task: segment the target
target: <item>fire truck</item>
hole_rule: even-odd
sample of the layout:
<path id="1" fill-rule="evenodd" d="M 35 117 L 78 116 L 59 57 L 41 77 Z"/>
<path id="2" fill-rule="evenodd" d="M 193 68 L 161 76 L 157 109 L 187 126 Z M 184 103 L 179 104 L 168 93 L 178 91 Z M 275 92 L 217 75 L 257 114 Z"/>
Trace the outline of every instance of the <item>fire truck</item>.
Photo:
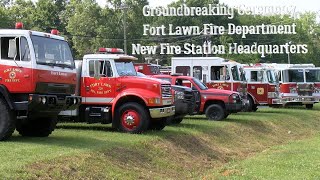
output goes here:
<path id="1" fill-rule="evenodd" d="M 92 123 L 100 123 L 105 124 L 112 123 L 112 127 L 121 131 L 132 133 L 140 133 L 149 129 L 160 130 L 164 128 L 166 124 L 166 118 L 174 115 L 175 111 L 171 89 L 171 84 L 165 81 L 155 79 L 138 77 L 132 61 L 138 60 L 135 57 L 123 54 L 123 50 L 115 48 L 100 48 L 98 54 L 89 54 L 84 56 L 82 61 L 76 61 L 77 75 L 77 84 L 76 93 L 82 96 L 82 103 L 78 110 L 61 112 L 60 116 L 75 117 L 73 121 Z"/>
<path id="2" fill-rule="evenodd" d="M 253 65 L 243 65 L 244 73 L 245 71 L 245 76 L 247 81 L 248 99 L 249 103 L 248 104 L 248 108 L 252 111 L 256 111 L 258 105 L 278 106 L 282 105 L 279 98 L 279 84 L 275 74 L 275 69 L 271 66 L 266 65 L 262 64 L 257 64 Z"/>
<path id="3" fill-rule="evenodd" d="M 247 94 L 247 85 L 245 81 L 243 74 L 244 73 L 241 68 L 241 64 L 234 61 L 228 60 L 218 57 L 173 57 L 171 60 L 171 65 L 172 69 L 171 70 L 172 74 L 181 74 L 185 76 L 191 76 L 196 78 L 206 84 L 208 88 L 221 89 L 239 92 L 243 101 L 248 105 Z"/>
<path id="4" fill-rule="evenodd" d="M 146 75 L 153 75 L 160 74 L 160 68 L 161 66 L 156 64 L 146 63 L 134 63 L 134 64 L 136 71 L 142 73 Z"/>
<path id="5" fill-rule="evenodd" d="M 10 137 L 15 129 L 23 136 L 37 136 L 44 137 L 49 135 L 54 129 L 57 122 L 57 116 L 61 110 L 74 109 L 80 104 L 82 98 L 74 96 L 75 90 L 76 71 L 70 47 L 63 37 L 57 35 L 58 31 L 53 29 L 52 34 L 22 29 L 24 24 L 16 22 L 16 29 L 0 29 L 0 45 L 1 49 L 0 58 L 0 109 L 1 113 L 0 120 L 0 140 L 4 140 Z"/>
<path id="6" fill-rule="evenodd" d="M 319 70 L 312 64 L 272 64 L 276 70 L 279 78 L 280 88 L 279 90 L 281 103 L 285 106 L 292 105 L 305 105 L 307 109 L 312 109 L 314 103 L 318 103 L 320 98 L 319 87 Z"/>
<path id="7" fill-rule="evenodd" d="M 192 77 L 188 76 L 181 76 L 177 74 L 172 75 L 153 75 L 152 77 L 158 78 L 169 82 L 174 85 L 185 86 L 191 87 L 191 88 L 199 93 L 199 96 L 200 106 L 196 107 L 198 114 L 205 114 L 209 120 L 222 120 L 228 117 L 228 115 L 232 113 L 236 113 L 242 110 L 245 105 L 242 100 L 240 94 L 237 92 L 227 90 L 219 89 L 210 89 L 197 78 Z"/>

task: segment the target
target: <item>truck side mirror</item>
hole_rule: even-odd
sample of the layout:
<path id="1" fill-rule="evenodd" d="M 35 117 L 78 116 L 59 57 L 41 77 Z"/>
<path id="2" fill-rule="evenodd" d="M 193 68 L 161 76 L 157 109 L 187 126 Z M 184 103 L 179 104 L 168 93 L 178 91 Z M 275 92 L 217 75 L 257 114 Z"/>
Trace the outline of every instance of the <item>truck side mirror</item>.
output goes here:
<path id="1" fill-rule="evenodd" d="M 94 63 L 94 78 L 98 80 L 99 78 L 100 80 L 100 61 L 95 60 Z"/>
<path id="2" fill-rule="evenodd" d="M 17 53 L 16 38 L 12 39 L 9 40 L 9 44 L 8 57 L 11 58 L 15 58 L 17 54 Z"/>

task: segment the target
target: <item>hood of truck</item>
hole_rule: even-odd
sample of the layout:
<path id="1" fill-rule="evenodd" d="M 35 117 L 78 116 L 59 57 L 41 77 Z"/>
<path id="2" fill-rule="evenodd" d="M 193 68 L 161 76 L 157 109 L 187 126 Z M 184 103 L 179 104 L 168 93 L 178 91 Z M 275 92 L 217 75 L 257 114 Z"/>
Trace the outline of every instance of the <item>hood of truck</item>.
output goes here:
<path id="1" fill-rule="evenodd" d="M 215 95 L 219 95 L 228 96 L 235 93 L 236 94 L 240 94 L 237 92 L 228 90 L 218 89 L 208 88 L 210 89 L 202 90 L 201 93 L 202 94 Z"/>

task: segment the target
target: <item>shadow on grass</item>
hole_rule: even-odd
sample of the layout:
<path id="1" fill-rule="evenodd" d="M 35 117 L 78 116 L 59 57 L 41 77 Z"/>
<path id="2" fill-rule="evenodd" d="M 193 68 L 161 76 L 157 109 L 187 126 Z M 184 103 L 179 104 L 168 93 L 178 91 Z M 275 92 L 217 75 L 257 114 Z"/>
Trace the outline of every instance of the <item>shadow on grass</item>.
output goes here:
<path id="1" fill-rule="evenodd" d="M 96 149 L 100 147 L 108 147 L 107 143 L 108 144 L 112 146 L 121 145 L 121 143 L 108 139 L 102 140 L 94 138 L 87 136 L 60 136 L 57 132 L 57 135 L 53 135 L 48 137 L 24 137 L 19 135 L 17 136 L 12 136 L 9 141 L 18 143 L 35 144 L 53 146 L 58 146 L 71 148 L 76 149 Z"/>
<path id="2" fill-rule="evenodd" d="M 58 124 L 56 128 L 57 129 L 64 129 L 81 130 L 92 130 L 108 132 L 116 132 L 117 130 L 111 127 L 102 126 L 101 124 L 92 125 L 86 124 L 81 125 L 73 124 Z"/>

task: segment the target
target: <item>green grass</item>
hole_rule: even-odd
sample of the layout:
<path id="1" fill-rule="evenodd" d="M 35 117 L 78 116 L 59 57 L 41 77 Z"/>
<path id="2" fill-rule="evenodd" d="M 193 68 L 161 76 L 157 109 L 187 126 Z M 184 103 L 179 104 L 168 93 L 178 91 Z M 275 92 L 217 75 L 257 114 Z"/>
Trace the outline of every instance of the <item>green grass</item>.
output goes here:
<path id="1" fill-rule="evenodd" d="M 290 180 L 295 179 L 319 179 L 320 175 L 320 133 L 315 137 L 310 139 L 302 140 L 295 142 L 290 142 L 289 144 L 277 146 L 266 150 L 254 157 L 246 160 L 233 163 L 231 163 L 223 167 L 220 171 L 215 173 L 214 178 L 217 179 L 286 179 Z"/>
<path id="2" fill-rule="evenodd" d="M 206 177 L 211 178 L 220 177 L 220 171 L 235 166 L 244 169 L 249 164 L 239 165 L 235 163 L 249 161 L 261 152 L 270 152 L 272 147 L 314 137 L 320 131 L 319 114 L 320 106 L 316 106 L 314 110 L 306 110 L 301 108 L 289 109 L 260 109 L 255 113 L 240 113 L 229 116 L 227 120 L 219 122 L 208 121 L 202 116 L 185 118 L 180 125 L 166 127 L 163 131 L 148 132 L 141 135 L 136 135 L 114 132 L 109 125 L 96 125 L 61 123 L 51 136 L 47 138 L 31 138 L 21 137 L 17 133 L 8 141 L 0 143 L 0 178 L 5 179 L 105 179 L 180 179 Z M 248 174 L 248 178 L 260 177 L 260 174 L 253 175 Z"/>

